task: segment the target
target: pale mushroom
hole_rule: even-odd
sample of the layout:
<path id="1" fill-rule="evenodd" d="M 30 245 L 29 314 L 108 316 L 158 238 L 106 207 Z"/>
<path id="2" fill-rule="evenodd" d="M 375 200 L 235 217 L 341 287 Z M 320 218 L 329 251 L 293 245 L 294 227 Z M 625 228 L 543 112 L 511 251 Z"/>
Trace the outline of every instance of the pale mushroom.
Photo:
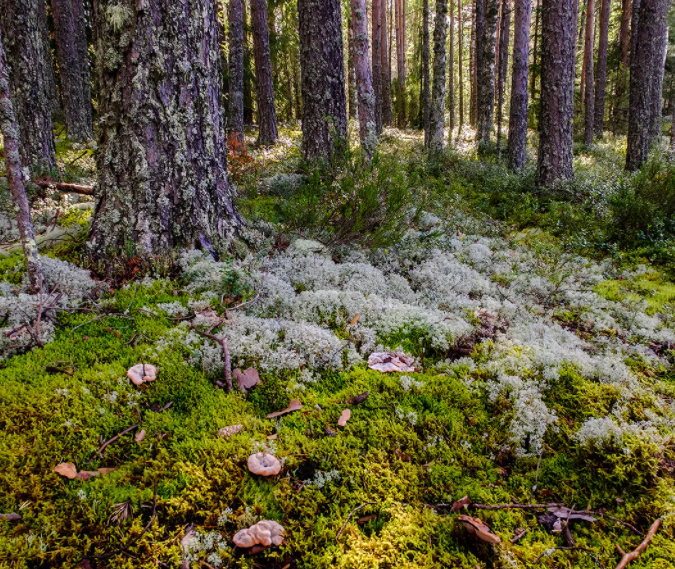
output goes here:
<path id="1" fill-rule="evenodd" d="M 244 548 L 250 548 L 259 545 L 267 547 L 274 545 L 278 546 L 282 544 L 284 537 L 284 527 L 275 521 L 263 520 L 248 528 L 241 530 L 234 535 L 233 540 L 236 546 Z"/>
<path id="2" fill-rule="evenodd" d="M 127 371 L 127 376 L 135 385 L 140 386 L 145 382 L 154 381 L 157 375 L 157 368 L 150 364 L 136 364 Z"/>
<path id="3" fill-rule="evenodd" d="M 250 456 L 247 462 L 248 468 L 250 472 L 263 476 L 271 476 L 279 474 L 281 467 L 281 462 L 274 456 L 267 453 L 260 452 Z"/>

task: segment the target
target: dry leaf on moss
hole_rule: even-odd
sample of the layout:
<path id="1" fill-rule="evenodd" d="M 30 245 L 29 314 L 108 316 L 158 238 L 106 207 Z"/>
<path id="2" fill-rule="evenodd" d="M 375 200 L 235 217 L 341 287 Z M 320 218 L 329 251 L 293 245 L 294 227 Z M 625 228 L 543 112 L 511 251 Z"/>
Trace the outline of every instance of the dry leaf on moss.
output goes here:
<path id="1" fill-rule="evenodd" d="M 501 542 L 501 540 L 497 535 L 492 532 L 491 528 L 480 519 L 461 514 L 458 519 L 463 525 L 467 531 L 469 533 L 482 541 L 489 543 L 496 544 Z"/>
<path id="2" fill-rule="evenodd" d="M 74 479 L 77 475 L 77 470 L 74 464 L 70 462 L 61 463 L 54 468 L 54 472 L 69 479 Z"/>
<path id="3" fill-rule="evenodd" d="M 139 443 L 144 439 L 146 434 L 146 430 L 142 429 L 137 433 L 136 434 L 134 437 L 135 442 Z"/>
<path id="4" fill-rule="evenodd" d="M 233 371 L 233 375 L 237 383 L 239 390 L 246 392 L 251 389 L 256 385 L 263 384 L 256 369 L 252 367 L 250 367 L 243 371 L 243 372 L 238 368 Z"/>
<path id="5" fill-rule="evenodd" d="M 465 496 L 454 502 L 452 506 L 450 511 L 453 512 L 458 511 L 463 508 L 466 509 L 471 504 L 471 500 L 469 499 L 468 495 L 465 495 Z"/>
<path id="6" fill-rule="evenodd" d="M 272 413 L 268 414 L 266 418 L 274 418 L 296 411 L 302 409 L 303 405 L 296 399 L 291 399 L 289 405 L 286 409 Z"/>
<path id="7" fill-rule="evenodd" d="M 343 427 L 345 427 L 347 423 L 351 416 L 351 411 L 348 409 L 344 409 L 341 414 L 338 420 L 338 426 Z"/>
<path id="8" fill-rule="evenodd" d="M 413 368 L 414 358 L 398 352 L 375 352 L 370 355 L 368 359 L 368 368 L 376 370 L 384 373 L 395 372 L 413 372 L 417 371 Z"/>
<path id="9" fill-rule="evenodd" d="M 369 392 L 367 391 L 365 392 L 360 394 L 348 400 L 347 403 L 351 405 L 354 405 L 362 403 L 369 397 Z"/>

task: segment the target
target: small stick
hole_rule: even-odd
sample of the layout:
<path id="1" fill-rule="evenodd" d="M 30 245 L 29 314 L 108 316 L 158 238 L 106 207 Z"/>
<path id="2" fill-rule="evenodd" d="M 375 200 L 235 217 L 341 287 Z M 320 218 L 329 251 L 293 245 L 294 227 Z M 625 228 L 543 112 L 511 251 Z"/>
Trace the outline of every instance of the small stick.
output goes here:
<path id="1" fill-rule="evenodd" d="M 71 183 L 59 182 L 49 178 L 37 178 L 30 181 L 40 187 L 53 187 L 60 191 L 76 193 L 89 196 L 94 196 L 94 190 L 92 186 L 89 186 Z"/>
<path id="2" fill-rule="evenodd" d="M 88 465 L 93 459 L 97 455 L 101 454 L 106 447 L 117 440 L 124 435 L 133 430 L 141 426 L 139 422 L 127 428 L 110 439 L 104 442 L 97 450 L 92 457 L 86 464 Z"/>
<path id="3" fill-rule="evenodd" d="M 336 540 L 339 538 L 353 514 L 359 510 L 369 505 L 376 505 L 376 502 L 367 502 L 356 507 L 349 513 L 344 523 L 336 535 Z"/>
<path id="4" fill-rule="evenodd" d="M 632 561 L 638 558 L 641 553 L 645 550 L 652 540 L 659 528 L 662 522 L 662 519 L 657 519 L 650 527 L 645 538 L 636 549 L 626 554 L 617 543 L 616 545 L 616 549 L 622 557 L 615 569 L 624 569 Z"/>
<path id="5" fill-rule="evenodd" d="M 514 544 L 516 543 L 528 533 L 532 528 L 528 527 L 516 534 L 510 541 L 510 543 Z"/>
<path id="6" fill-rule="evenodd" d="M 477 504 L 475 503 L 470 505 L 476 509 L 489 510 L 514 509 L 545 509 L 551 507 L 564 507 L 567 506 L 563 503 L 532 504 L 501 504 L 493 505 Z"/>
<path id="7" fill-rule="evenodd" d="M 67 163 L 67 165 L 71 166 L 73 165 L 82 158 L 88 153 L 88 150 L 85 150 L 79 155 L 75 158 Z"/>
<path id="8" fill-rule="evenodd" d="M 192 325 L 191 328 L 198 333 L 221 345 L 224 356 L 224 377 L 227 391 L 232 391 L 233 387 L 231 376 L 231 360 L 228 345 L 228 340 L 227 336 L 220 338 L 208 332 L 205 332 Z"/>

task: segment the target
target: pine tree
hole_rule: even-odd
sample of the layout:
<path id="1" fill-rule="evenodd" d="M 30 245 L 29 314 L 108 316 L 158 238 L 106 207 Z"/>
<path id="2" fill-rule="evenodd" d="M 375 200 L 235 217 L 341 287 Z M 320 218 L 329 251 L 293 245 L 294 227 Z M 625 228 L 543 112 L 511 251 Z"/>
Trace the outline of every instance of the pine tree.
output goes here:
<path id="1" fill-rule="evenodd" d="M 372 73 L 373 87 L 375 102 L 376 131 L 379 136 L 383 129 L 383 115 L 382 117 L 383 101 L 382 72 L 382 45 L 381 41 L 382 37 L 381 22 L 381 8 L 380 3 L 385 0 L 372 0 L 371 21 L 372 27 L 372 31 L 371 35 L 372 39 Z"/>
<path id="2" fill-rule="evenodd" d="M 603 135 L 605 108 L 605 100 L 607 80 L 607 66 L 608 44 L 609 29 L 610 7 L 611 0 L 601 0 L 599 31 L 598 53 L 597 57 L 595 95 L 594 110 L 595 114 L 593 123 L 595 136 L 600 139 Z"/>
<path id="3" fill-rule="evenodd" d="M 267 12 L 267 0 L 251 0 L 251 8 L 253 35 L 258 116 L 258 143 L 266 146 L 273 145 L 278 139 L 276 110 L 274 96 Z"/>
<path id="4" fill-rule="evenodd" d="M 434 55 L 432 92 L 430 108 L 429 137 L 429 149 L 433 152 L 441 152 L 444 144 L 444 133 L 445 71 L 446 49 L 447 11 L 447 0 L 436 0 L 436 12 L 434 32 Z"/>
<path id="5" fill-rule="evenodd" d="M 512 81 L 510 107 L 508 144 L 509 162 L 509 168 L 518 171 L 525 167 L 526 159 L 527 125 L 528 97 L 528 74 L 531 10 L 531 0 L 514 0 L 514 38 L 512 72 Z"/>
<path id="6" fill-rule="evenodd" d="M 584 41 L 584 71 L 583 71 L 585 87 L 585 92 L 583 100 L 585 109 L 585 118 L 584 143 L 589 147 L 593 142 L 594 129 L 593 131 L 595 97 L 594 92 L 594 67 L 593 63 L 594 41 L 594 24 L 595 4 L 594 0 L 587 0 L 585 32 Z"/>
<path id="7" fill-rule="evenodd" d="M 477 29 L 476 33 L 478 41 L 477 46 L 478 91 L 477 108 L 477 136 L 479 153 L 489 145 L 494 118 L 495 55 L 495 47 L 497 18 L 499 9 L 499 0 L 477 0 L 477 6 L 483 5 L 482 17 L 477 13 Z"/>
<path id="8" fill-rule="evenodd" d="M 228 122 L 227 126 L 228 136 L 228 146 L 236 155 L 244 151 L 244 40 L 243 25 L 244 13 L 243 0 L 229 0 L 228 13 L 229 41 L 229 85 L 228 108 Z"/>

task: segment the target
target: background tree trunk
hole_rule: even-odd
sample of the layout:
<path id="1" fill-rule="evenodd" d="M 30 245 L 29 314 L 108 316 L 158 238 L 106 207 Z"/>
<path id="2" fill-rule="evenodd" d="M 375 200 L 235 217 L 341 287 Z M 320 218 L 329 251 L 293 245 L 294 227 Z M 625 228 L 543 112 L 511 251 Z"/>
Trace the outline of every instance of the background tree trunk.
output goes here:
<path id="1" fill-rule="evenodd" d="M 475 128 L 476 124 L 477 89 L 476 49 L 476 4 L 482 0 L 476 0 L 471 3 L 471 31 L 469 51 L 470 96 L 469 119 L 470 125 Z"/>
<path id="2" fill-rule="evenodd" d="M 622 0 L 622 14 L 618 39 L 620 55 L 619 71 L 617 79 L 614 100 L 614 111 L 612 117 L 612 127 L 614 132 L 620 131 L 627 121 L 626 108 L 624 103 L 627 83 L 628 81 L 629 55 L 629 51 L 631 43 L 631 27 L 632 5 L 631 0 Z"/>
<path id="3" fill-rule="evenodd" d="M 639 169 L 648 158 L 651 119 L 652 89 L 654 85 L 654 76 L 653 63 L 659 48 L 658 38 L 659 18 L 659 5 L 662 0 L 634 0 L 633 4 L 632 39 L 633 48 L 630 59 L 630 81 L 626 170 L 633 171 Z"/>
<path id="4" fill-rule="evenodd" d="M 355 65 L 354 27 L 353 22 L 351 14 L 347 23 L 348 29 L 348 67 L 347 71 L 348 75 L 348 110 L 350 118 L 356 118 L 358 110 Z"/>
<path id="5" fill-rule="evenodd" d="M 201 247 L 217 257 L 216 248 L 227 241 L 242 221 L 235 209 L 227 173 L 225 132 L 223 127 L 221 104 L 221 36 L 216 3 L 206 0 L 187 0 L 181 3 L 146 2 L 139 10 L 137 0 L 95 0 L 94 5 L 100 121 L 97 162 L 97 202 L 90 240 L 92 251 L 101 257 L 111 253 L 156 254 L 173 247 Z"/>
<path id="6" fill-rule="evenodd" d="M 445 82 L 446 48 L 447 13 L 447 0 L 436 0 L 436 12 L 434 32 L 434 48 L 433 79 L 429 129 L 429 149 L 433 152 L 441 152 L 444 144 Z"/>
<path id="7" fill-rule="evenodd" d="M 243 0 L 229 0 L 228 13 L 229 43 L 229 84 L 228 107 L 228 147 L 236 154 L 243 152 L 245 147 L 244 140 L 244 65 Z"/>
<path id="8" fill-rule="evenodd" d="M 530 89 L 530 97 L 533 103 L 534 103 L 536 96 L 536 77 L 538 72 L 540 73 L 539 65 L 537 58 L 539 54 L 540 22 L 541 11 L 540 8 L 540 0 L 537 0 L 535 10 L 535 24 L 533 44 L 532 59 L 533 59 L 531 76 L 530 80 L 531 84 Z"/>
<path id="9" fill-rule="evenodd" d="M 514 170 L 519 171 L 525 167 L 526 161 L 527 126 L 528 98 L 528 74 L 531 10 L 531 0 L 514 0 L 514 38 L 512 72 L 512 82 L 510 107 L 508 145 L 509 161 L 509 167 Z"/>
<path id="10" fill-rule="evenodd" d="M 391 103 L 391 70 L 387 34 L 388 30 L 387 23 L 387 0 L 380 0 L 380 11 L 381 19 L 380 23 L 381 43 L 381 58 L 382 80 L 382 118 L 383 126 L 391 126 L 393 122 Z"/>
<path id="11" fill-rule="evenodd" d="M 351 14 L 354 36 L 354 59 L 359 105 L 359 131 L 362 148 L 368 157 L 372 157 L 377 141 L 377 137 L 375 121 L 375 101 L 373 92 L 371 71 L 369 57 L 368 34 L 366 15 L 367 14 L 365 0 L 351 0 Z"/>
<path id="12" fill-rule="evenodd" d="M 458 76 L 459 98 L 459 113 L 458 138 L 464 123 L 464 96 L 463 73 L 463 39 L 462 0 L 457 0 L 458 28 Z"/>
<path id="13" fill-rule="evenodd" d="M 423 22 L 422 55 L 422 81 L 423 85 L 422 92 L 422 103 L 424 127 L 424 146 L 429 149 L 430 139 L 430 87 L 429 64 L 429 0 L 423 0 Z"/>
<path id="14" fill-rule="evenodd" d="M 668 28 L 666 18 L 670 0 L 659 0 L 659 5 L 657 39 L 657 47 L 654 57 L 654 82 L 652 90 L 650 137 L 650 141 L 655 139 L 659 142 L 662 129 L 663 78 L 664 78 L 665 65 L 668 43 Z"/>
<path id="15" fill-rule="evenodd" d="M 39 292 L 42 287 L 42 276 L 40 260 L 32 222 L 30 208 L 24 185 L 20 152 L 20 143 L 19 130 L 14 113 L 10 93 L 9 75 L 3 45 L 2 33 L 0 31 L 0 128 L 4 141 L 4 150 L 7 175 L 9 189 L 13 199 L 22 246 L 24 253 L 26 266 L 31 292 Z"/>
<path id="16" fill-rule="evenodd" d="M 406 79 L 405 56 L 406 43 L 405 16 L 405 0 L 395 0 L 397 26 L 396 27 L 397 64 L 398 86 L 400 101 L 397 101 L 398 118 L 397 120 L 399 128 L 403 129 L 406 125 L 407 106 L 406 101 Z"/>
<path id="17" fill-rule="evenodd" d="M 302 80 L 303 118 L 302 123 L 303 133 L 302 150 L 307 159 L 321 158 L 330 159 L 339 146 L 347 143 L 347 121 L 343 55 L 341 13 L 339 0 L 298 0 L 300 49 Z"/>
<path id="18" fill-rule="evenodd" d="M 587 0 L 586 19 L 584 45 L 584 78 L 586 91 L 584 100 L 585 114 L 584 143 L 588 146 L 592 145 L 593 141 L 594 101 L 595 103 L 594 86 L 594 67 L 593 63 L 594 45 L 594 25 L 595 4 L 594 0 Z"/>
<path id="19" fill-rule="evenodd" d="M 251 26 L 249 23 L 246 0 L 242 0 L 243 10 L 243 39 L 244 83 L 243 91 L 244 119 L 244 124 L 249 126 L 254 124 L 254 98 L 253 93 L 254 73 L 252 65 L 251 44 Z"/>
<path id="20" fill-rule="evenodd" d="M 502 122 L 503 122 L 502 116 L 504 100 L 504 94 L 508 63 L 508 56 L 510 33 L 510 26 L 511 10 L 508 4 L 508 0 L 502 0 L 501 5 L 501 12 L 498 57 L 497 103 L 497 151 L 498 157 L 501 157 Z"/>
<path id="21" fill-rule="evenodd" d="M 594 119 L 594 133 L 597 138 L 603 137 L 605 106 L 605 100 L 607 77 L 607 60 L 610 8 L 611 0 L 601 0 L 598 50 L 594 110 L 595 114 Z"/>
<path id="22" fill-rule="evenodd" d="M 382 113 L 383 105 L 382 68 L 382 46 L 381 41 L 382 37 L 381 28 L 381 10 L 380 3 L 385 0 L 372 0 L 371 19 L 372 31 L 371 35 L 372 39 L 372 70 L 373 88 L 375 99 L 375 107 L 376 129 L 377 135 L 381 134 L 383 127 L 383 118 Z"/>
<path id="23" fill-rule="evenodd" d="M 537 184 L 543 187 L 549 187 L 559 180 L 571 179 L 573 175 L 572 163 L 575 59 L 576 50 L 577 0 L 543 0 L 542 4 L 541 97 L 541 107 L 539 123 L 540 138 L 538 159 Z"/>
<path id="24" fill-rule="evenodd" d="M 86 21 L 83 0 L 52 0 L 51 6 L 55 30 L 60 77 L 68 138 L 77 142 L 83 142 L 89 140 L 93 137 L 93 126 L 88 45 L 86 33 Z"/>
<path id="25" fill-rule="evenodd" d="M 496 27 L 499 4 L 498 0 L 479 0 L 477 5 L 484 4 L 484 14 L 480 36 L 477 29 L 477 38 L 481 38 L 477 50 L 477 58 L 479 74 L 478 79 L 477 135 L 479 151 L 489 145 L 494 117 L 495 47 Z"/>
<path id="26" fill-rule="evenodd" d="M 449 34 L 448 72 L 448 101 L 449 123 L 449 139 L 452 140 L 454 125 L 455 127 L 455 108 L 454 85 L 454 0 L 449 0 L 450 21 Z"/>
<path id="27" fill-rule="evenodd" d="M 0 0 L 0 29 L 2 30 L 10 78 L 11 94 L 14 107 L 15 116 L 19 126 L 21 144 L 20 149 L 24 166 L 35 167 L 42 170 L 56 170 L 55 145 L 52 118 L 52 109 L 53 101 L 50 97 L 48 79 L 51 72 L 51 57 L 46 51 L 46 24 L 44 0 Z"/>
<path id="28" fill-rule="evenodd" d="M 257 100 L 259 133 L 258 134 L 258 143 L 267 146 L 272 145 L 278 140 L 276 109 L 275 105 L 271 63 L 267 10 L 267 0 L 251 0 L 251 7 L 253 34 Z"/>

